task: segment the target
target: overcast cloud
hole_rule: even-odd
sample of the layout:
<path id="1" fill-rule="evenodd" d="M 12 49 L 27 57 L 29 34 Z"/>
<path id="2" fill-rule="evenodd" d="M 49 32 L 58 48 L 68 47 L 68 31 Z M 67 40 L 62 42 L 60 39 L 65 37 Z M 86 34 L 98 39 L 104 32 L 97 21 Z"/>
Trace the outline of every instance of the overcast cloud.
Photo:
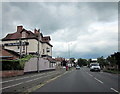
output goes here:
<path id="1" fill-rule="evenodd" d="M 38 2 L 34 3 L 26 2 L 19 2 L 13 3 L 8 2 L 2 4 L 2 28 L 3 32 L 2 33 L 2 37 L 3 37 L 8 33 L 12 33 L 16 31 L 16 26 L 19 25 L 23 25 L 25 29 L 34 31 L 34 28 L 40 28 L 43 35 L 50 35 L 52 40 L 51 43 L 53 46 L 53 57 L 57 57 L 57 56 L 69 58 L 69 54 L 68 52 L 70 51 L 70 57 L 81 58 L 96 58 L 100 56 L 104 56 L 105 57 L 117 51 L 118 51 L 118 3 L 116 2 L 98 2 L 94 2 L 86 3 L 88 2 L 70 3 L 46 3 Z"/>

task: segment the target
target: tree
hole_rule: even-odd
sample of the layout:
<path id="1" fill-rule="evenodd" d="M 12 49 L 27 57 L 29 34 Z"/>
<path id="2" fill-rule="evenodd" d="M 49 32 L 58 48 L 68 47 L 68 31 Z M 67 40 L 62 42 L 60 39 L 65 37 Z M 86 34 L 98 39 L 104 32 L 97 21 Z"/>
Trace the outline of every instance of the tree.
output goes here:
<path id="1" fill-rule="evenodd" d="M 75 62 L 75 58 L 70 58 L 70 63 L 72 64 L 73 62 L 74 66 L 75 68 L 76 63 Z"/>
<path id="2" fill-rule="evenodd" d="M 75 63 L 75 58 L 70 58 L 70 62 L 73 63 Z"/>
<path id="3" fill-rule="evenodd" d="M 81 66 L 87 66 L 88 61 L 85 59 L 79 58 L 77 62 L 78 65 Z"/>
<path id="4" fill-rule="evenodd" d="M 102 68 L 107 65 L 108 65 L 108 61 L 107 63 L 106 58 L 105 60 L 103 56 L 102 56 L 98 58 L 97 59 L 98 64 L 99 63 Z"/>
<path id="5" fill-rule="evenodd" d="M 113 67 L 115 67 L 115 69 L 119 69 L 120 72 L 120 64 L 119 66 L 120 58 L 120 52 L 116 52 L 118 53 L 115 53 L 107 57 L 107 61 L 111 63 L 109 64 Z"/>
<path id="6" fill-rule="evenodd" d="M 90 67 L 90 64 L 92 61 L 91 57 L 87 62 L 88 67 Z"/>
<path id="7" fill-rule="evenodd" d="M 64 59 L 61 63 L 62 66 L 66 66 L 66 62 L 67 63 Z"/>

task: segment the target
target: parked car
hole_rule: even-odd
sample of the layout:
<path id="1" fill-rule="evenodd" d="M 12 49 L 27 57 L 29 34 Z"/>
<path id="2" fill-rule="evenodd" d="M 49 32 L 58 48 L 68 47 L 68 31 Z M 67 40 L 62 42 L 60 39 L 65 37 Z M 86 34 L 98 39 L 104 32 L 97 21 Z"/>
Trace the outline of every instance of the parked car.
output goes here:
<path id="1" fill-rule="evenodd" d="M 66 69 L 65 65 L 64 67 L 63 65 L 63 69 Z"/>
<path id="2" fill-rule="evenodd" d="M 80 66 L 78 65 L 77 64 L 76 69 L 80 69 Z"/>
<path id="3" fill-rule="evenodd" d="M 101 69 L 99 65 L 99 63 L 91 63 L 90 66 L 90 71 L 100 71 Z"/>

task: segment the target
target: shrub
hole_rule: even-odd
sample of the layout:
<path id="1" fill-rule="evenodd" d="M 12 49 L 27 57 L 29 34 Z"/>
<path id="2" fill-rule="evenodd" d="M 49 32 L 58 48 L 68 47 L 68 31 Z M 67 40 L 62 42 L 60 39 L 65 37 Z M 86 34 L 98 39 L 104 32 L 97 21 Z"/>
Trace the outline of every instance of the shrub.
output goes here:
<path id="1" fill-rule="evenodd" d="M 2 70 L 23 70 L 24 68 L 25 62 L 27 62 L 30 58 L 34 57 L 32 55 L 29 55 L 25 56 L 25 57 L 18 60 L 1 60 L 2 62 L 0 62 L 1 63 L 2 63 Z"/>

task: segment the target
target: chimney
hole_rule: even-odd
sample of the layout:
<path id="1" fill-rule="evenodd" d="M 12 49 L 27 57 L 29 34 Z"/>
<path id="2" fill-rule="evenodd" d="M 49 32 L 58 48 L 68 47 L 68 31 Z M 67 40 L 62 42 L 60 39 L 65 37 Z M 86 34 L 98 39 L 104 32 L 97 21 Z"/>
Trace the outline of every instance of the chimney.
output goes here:
<path id="1" fill-rule="evenodd" d="M 34 34 L 38 34 L 39 32 L 39 28 L 38 31 L 35 27 L 34 32 Z"/>
<path id="2" fill-rule="evenodd" d="M 17 32 L 21 32 L 23 28 L 23 26 L 17 26 Z"/>

